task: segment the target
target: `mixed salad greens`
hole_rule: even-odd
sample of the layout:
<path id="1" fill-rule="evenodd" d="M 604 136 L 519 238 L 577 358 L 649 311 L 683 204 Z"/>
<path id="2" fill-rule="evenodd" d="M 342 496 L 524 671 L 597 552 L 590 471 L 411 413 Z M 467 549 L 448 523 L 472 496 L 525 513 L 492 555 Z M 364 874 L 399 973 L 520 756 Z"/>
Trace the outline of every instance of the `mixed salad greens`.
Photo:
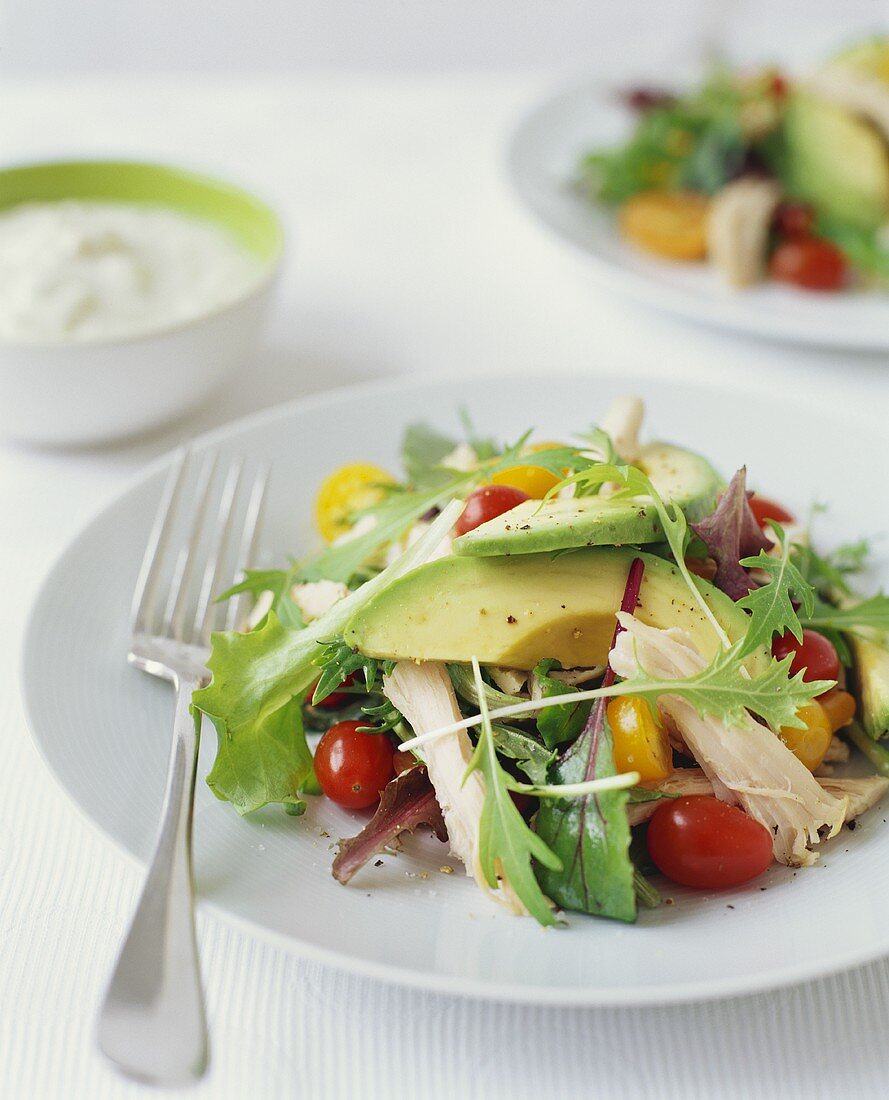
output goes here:
<path id="1" fill-rule="evenodd" d="M 325 796 L 350 809 L 373 811 L 339 847 L 332 872 L 343 884 L 418 826 L 428 826 L 490 896 L 548 926 L 566 909 L 627 921 L 659 901 L 652 870 L 686 886 L 710 890 L 746 883 L 775 862 L 797 867 L 814 863 L 821 843 L 881 798 L 889 787 L 889 661 L 889 596 L 856 596 L 849 580 L 865 566 L 868 545 L 858 542 L 821 555 L 785 509 L 747 489 L 742 468 L 726 483 L 705 458 L 677 444 L 639 442 L 643 402 L 628 396 L 617 400 L 600 425 L 572 443 L 532 443 L 528 432 L 510 447 L 474 435 L 459 443 L 422 424 L 407 429 L 403 481 L 375 466 L 353 463 L 330 474 L 317 493 L 316 519 L 327 548 L 282 569 L 250 572 L 228 594 L 251 592 L 257 603 L 243 630 L 214 636 L 210 685 L 194 694 L 194 707 L 216 725 L 219 752 L 207 782 L 242 815 L 274 802 L 298 818 L 308 798 Z M 863 751 L 878 774 L 851 779 L 832 774 L 853 744 Z"/>
<path id="2" fill-rule="evenodd" d="M 638 119 L 630 140 L 617 149 L 590 153 L 581 164 L 582 186 L 593 199 L 616 207 L 621 232 L 638 247 L 670 260 L 711 262 L 732 286 L 746 286 L 768 277 L 810 289 L 830 291 L 889 282 L 889 38 L 871 38 L 841 52 L 816 71 L 796 80 L 772 68 L 752 73 L 716 72 L 699 88 L 680 96 L 639 87 L 626 96 Z"/>

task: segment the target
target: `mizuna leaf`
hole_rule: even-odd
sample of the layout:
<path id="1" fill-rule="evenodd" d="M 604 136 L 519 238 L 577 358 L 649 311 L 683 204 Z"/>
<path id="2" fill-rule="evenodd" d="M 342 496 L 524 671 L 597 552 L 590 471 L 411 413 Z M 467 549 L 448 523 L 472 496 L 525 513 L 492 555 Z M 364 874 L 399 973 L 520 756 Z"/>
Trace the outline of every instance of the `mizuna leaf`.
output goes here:
<path id="1" fill-rule="evenodd" d="M 783 530 L 777 523 L 771 522 L 782 552 L 777 558 L 761 551 L 757 556 L 744 558 L 740 564 L 749 568 L 756 568 L 768 574 L 770 582 L 752 590 L 738 601 L 738 605 L 751 612 L 750 626 L 741 644 L 741 655 L 745 657 L 762 645 L 770 646 L 773 636 L 782 635 L 789 631 L 798 641 L 802 641 L 802 627 L 794 602 L 798 603 L 807 617 L 813 613 L 815 601 L 814 589 L 804 577 L 793 559 L 790 546 Z"/>

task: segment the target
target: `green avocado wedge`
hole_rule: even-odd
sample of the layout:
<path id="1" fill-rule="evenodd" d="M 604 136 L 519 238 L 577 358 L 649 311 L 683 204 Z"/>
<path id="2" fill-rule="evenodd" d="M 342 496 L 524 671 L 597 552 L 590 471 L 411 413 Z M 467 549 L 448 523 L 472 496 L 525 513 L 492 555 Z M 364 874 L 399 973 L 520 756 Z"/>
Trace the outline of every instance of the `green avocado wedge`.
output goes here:
<path id="1" fill-rule="evenodd" d="M 714 629 L 695 602 L 677 567 L 667 560 L 625 548 L 585 548 L 553 558 L 549 554 L 478 558 L 450 556 L 421 566 L 377 594 L 349 621 L 343 634 L 347 643 L 367 656 L 383 659 L 468 663 L 474 655 L 483 664 L 530 671 L 542 658 L 555 658 L 566 668 L 605 665 L 630 563 L 639 556 L 646 566 L 636 615 L 644 622 L 657 627 L 684 627 L 708 661 L 717 653 L 720 642 Z M 720 591 L 700 579 L 696 583 L 718 622 L 734 642 L 747 628 L 747 615 Z M 754 673 L 766 651 L 752 657 L 748 668 Z"/>
<path id="2" fill-rule="evenodd" d="M 865 120 L 837 105 L 803 94 L 796 94 L 787 104 L 783 126 L 784 150 L 781 156 L 780 172 L 791 194 L 813 204 L 820 212 L 865 230 L 874 230 L 889 218 L 889 150 L 883 136 Z"/>
<path id="3" fill-rule="evenodd" d="M 877 740 L 886 737 L 889 732 L 889 638 L 874 632 L 867 637 L 852 635 L 848 637 L 854 659 L 854 670 L 860 702 L 860 720 L 870 738 Z"/>
<path id="4" fill-rule="evenodd" d="M 553 499 L 542 504 L 535 500 L 527 501 L 455 540 L 454 554 L 480 556 L 535 553 L 589 546 L 641 545 L 663 541 L 663 530 L 655 509 L 648 499 L 593 496 L 568 499 Z M 637 465 L 649 478 L 664 500 L 678 505 L 692 523 L 712 511 L 723 482 L 708 461 L 695 453 L 667 443 L 653 443 L 643 447 Z"/>

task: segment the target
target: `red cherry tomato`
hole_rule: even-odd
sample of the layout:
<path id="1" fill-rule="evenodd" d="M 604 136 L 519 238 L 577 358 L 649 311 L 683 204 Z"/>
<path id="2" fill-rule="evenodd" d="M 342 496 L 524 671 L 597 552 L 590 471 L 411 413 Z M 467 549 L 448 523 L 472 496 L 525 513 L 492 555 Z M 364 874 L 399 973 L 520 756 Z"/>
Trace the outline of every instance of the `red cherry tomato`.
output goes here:
<path id="1" fill-rule="evenodd" d="M 809 204 L 801 202 L 794 202 L 788 201 L 779 205 L 775 214 L 774 221 L 775 230 L 784 238 L 791 238 L 806 237 L 810 235 L 814 225 L 814 210 Z"/>
<path id="2" fill-rule="evenodd" d="M 463 535 L 486 522 L 510 510 L 517 505 L 529 499 L 528 494 L 512 486 L 504 485 L 492 485 L 475 489 L 467 499 L 465 507 L 454 528 L 456 535 Z"/>
<path id="3" fill-rule="evenodd" d="M 768 528 L 768 521 L 773 520 L 783 525 L 789 523 L 795 522 L 795 517 L 780 505 L 769 499 L 758 494 L 754 494 L 749 501 L 749 505 L 760 527 L 764 530 Z"/>
<path id="4" fill-rule="evenodd" d="M 342 691 L 334 691 L 314 705 L 323 709 L 335 709 L 341 706 L 350 699 L 350 694 Z M 343 687 L 352 687 L 355 682 L 355 674 L 352 672 L 340 686 Z M 312 696 L 317 685 L 317 680 L 308 697 L 310 701 Z"/>
<path id="5" fill-rule="evenodd" d="M 363 808 L 376 804 L 383 789 L 394 774 L 394 747 L 384 734 L 358 732 L 364 723 L 357 721 L 344 721 L 332 725 L 321 738 L 315 751 L 314 762 L 315 773 L 322 790 L 332 801 L 349 808 Z"/>
<path id="6" fill-rule="evenodd" d="M 815 631 L 804 628 L 802 642 L 798 642 L 792 634 L 788 633 L 773 640 L 772 653 L 779 660 L 792 653 L 793 657 L 790 668 L 792 675 L 804 671 L 803 679 L 807 682 L 818 680 L 838 680 L 840 669 L 840 661 L 836 648 L 826 637 Z"/>
<path id="7" fill-rule="evenodd" d="M 776 73 L 772 78 L 770 84 L 770 90 L 772 95 L 777 99 L 783 99 L 788 94 L 788 82 L 780 73 Z"/>
<path id="8" fill-rule="evenodd" d="M 842 252 L 829 242 L 815 237 L 800 237 L 786 240 L 779 244 L 772 255 L 769 266 L 772 278 L 812 290 L 833 291 L 841 289 L 846 279 L 847 265 Z"/>
<path id="9" fill-rule="evenodd" d="M 741 885 L 762 873 L 772 861 L 772 839 L 769 830 L 737 808 L 709 796 L 684 796 L 661 804 L 651 819 L 647 835 L 648 850 L 654 863 L 663 874 L 677 883 L 699 889 L 717 890 Z"/>

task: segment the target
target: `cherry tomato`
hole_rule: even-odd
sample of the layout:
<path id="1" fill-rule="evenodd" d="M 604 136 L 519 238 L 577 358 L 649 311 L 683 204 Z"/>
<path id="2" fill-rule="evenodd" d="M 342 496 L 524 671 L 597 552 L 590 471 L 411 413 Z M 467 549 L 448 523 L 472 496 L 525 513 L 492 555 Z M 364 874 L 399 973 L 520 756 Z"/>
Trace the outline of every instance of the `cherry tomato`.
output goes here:
<path id="1" fill-rule="evenodd" d="M 723 889 L 746 883 L 766 870 L 772 860 L 772 839 L 769 830 L 739 809 L 709 796 L 686 796 L 663 802 L 652 816 L 647 833 L 648 850 L 654 863 L 663 874 L 677 883 L 699 889 Z"/>
<path id="2" fill-rule="evenodd" d="M 795 522 L 795 517 L 780 505 L 767 498 L 755 493 L 749 500 L 749 505 L 760 527 L 765 531 L 768 527 L 768 521 L 773 520 L 783 525 Z"/>
<path id="3" fill-rule="evenodd" d="M 828 639 L 816 631 L 805 629 L 801 643 L 789 632 L 773 640 L 772 653 L 779 660 L 784 658 L 789 654 L 794 654 L 790 669 L 792 675 L 804 671 L 803 679 L 807 682 L 818 680 L 837 680 L 840 672 L 840 662 L 836 649 Z"/>
<path id="4" fill-rule="evenodd" d="M 785 77 L 777 72 L 772 78 L 770 82 L 769 89 L 772 95 L 777 99 L 783 99 L 788 94 L 788 83 Z"/>
<path id="5" fill-rule="evenodd" d="M 791 238 L 806 237 L 810 235 L 814 225 L 814 210 L 808 203 L 788 201 L 780 204 L 776 211 L 774 218 L 774 227 L 783 238 Z"/>
<path id="6" fill-rule="evenodd" d="M 457 535 L 463 535 L 490 520 L 510 510 L 519 504 L 529 499 L 528 494 L 518 488 L 507 485 L 492 485 L 478 488 L 472 492 L 468 498 L 463 512 L 457 521 L 454 530 Z"/>
<path id="7" fill-rule="evenodd" d="M 357 721 L 344 721 L 332 725 L 321 738 L 315 750 L 314 763 L 315 773 L 322 790 L 332 801 L 349 808 L 364 808 L 376 803 L 382 790 L 394 774 L 394 747 L 384 734 L 358 732 L 364 723 Z"/>
<path id="8" fill-rule="evenodd" d="M 824 710 L 834 732 L 850 724 L 856 714 L 856 701 L 853 695 L 846 691 L 839 688 L 835 688 L 821 696 L 818 701 Z"/>
<path id="9" fill-rule="evenodd" d="M 326 541 L 332 541 L 349 530 L 349 519 L 352 514 L 379 501 L 384 494 L 383 486 L 393 481 L 391 475 L 380 467 L 365 463 L 353 463 L 341 467 L 330 474 L 322 483 L 317 492 L 314 509 L 316 524 Z"/>
<path id="10" fill-rule="evenodd" d="M 840 290 L 846 280 L 847 264 L 842 252 L 829 242 L 815 237 L 806 236 L 786 240 L 779 244 L 772 255 L 769 266 L 772 278 L 812 290 L 833 291 Z"/>
<path id="11" fill-rule="evenodd" d="M 786 726 L 781 728 L 779 735 L 782 741 L 809 770 L 814 772 L 823 761 L 833 737 L 833 730 L 829 716 L 825 709 L 817 700 L 810 704 L 799 709 L 796 714 L 805 724 L 804 728 Z"/>
<path id="12" fill-rule="evenodd" d="M 414 768 L 419 762 L 412 752 L 408 751 L 407 752 L 395 751 L 393 760 L 394 771 L 395 775 L 400 775 Z"/>

